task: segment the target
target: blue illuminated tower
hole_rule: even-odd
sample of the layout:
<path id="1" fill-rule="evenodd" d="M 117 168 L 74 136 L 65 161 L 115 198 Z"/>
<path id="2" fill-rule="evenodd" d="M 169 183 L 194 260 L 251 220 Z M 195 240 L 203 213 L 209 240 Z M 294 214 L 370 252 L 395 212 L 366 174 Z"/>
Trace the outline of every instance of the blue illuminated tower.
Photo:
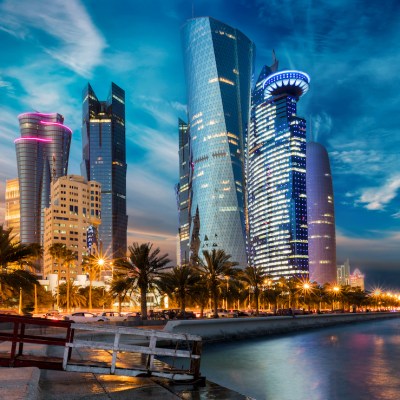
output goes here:
<path id="1" fill-rule="evenodd" d="M 247 156 L 248 218 L 248 241 L 249 257 L 251 265 L 263 267 L 267 273 L 276 279 L 280 277 L 308 276 L 307 204 L 306 189 L 306 121 L 296 115 L 297 101 L 308 90 L 310 78 L 304 72 L 288 70 L 277 72 L 277 60 L 272 67 L 264 67 L 253 91 L 251 115 L 251 125 L 249 130 Z"/>
<path id="2" fill-rule="evenodd" d="M 128 218 L 126 212 L 126 172 L 127 168 L 126 161 L 125 132 L 125 91 L 112 82 L 107 101 L 99 101 L 89 83 L 84 89 L 83 94 L 82 130 L 83 160 L 81 166 L 81 172 L 87 181 L 98 181 L 101 185 L 102 222 L 99 228 L 99 237 L 103 253 L 110 257 L 125 257 L 127 248 L 127 224 Z"/>
<path id="3" fill-rule="evenodd" d="M 333 189 L 331 172 L 328 154 L 325 148 L 321 144 L 314 142 L 309 142 L 307 145 L 307 203 L 309 262 L 310 280 L 318 282 L 319 284 L 332 283 L 336 282 L 336 246 L 335 227 L 334 204 Z"/>
<path id="4" fill-rule="evenodd" d="M 244 139 L 249 117 L 249 110 L 253 61 L 255 49 L 253 43 L 240 31 L 209 17 L 190 19 L 184 26 L 182 33 L 188 105 L 188 123 L 190 127 L 191 175 L 191 188 L 192 192 L 189 221 L 190 225 L 190 249 L 193 255 L 198 249 L 200 257 L 202 250 L 222 249 L 243 267 L 247 265 L 245 242 L 245 190 L 244 167 Z"/>
<path id="5" fill-rule="evenodd" d="M 29 112 L 18 115 L 21 136 L 15 142 L 20 193 L 20 239 L 22 243 L 35 243 L 44 245 L 44 209 L 50 205 L 50 187 L 52 181 L 68 173 L 68 162 L 72 130 L 63 124 L 64 120 L 63 116 L 57 113 L 49 113 Z"/>

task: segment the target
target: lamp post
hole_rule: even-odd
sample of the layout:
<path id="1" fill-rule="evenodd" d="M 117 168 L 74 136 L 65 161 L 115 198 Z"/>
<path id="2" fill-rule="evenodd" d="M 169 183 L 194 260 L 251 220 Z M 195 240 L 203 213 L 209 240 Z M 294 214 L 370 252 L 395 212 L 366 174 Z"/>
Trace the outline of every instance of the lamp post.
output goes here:
<path id="1" fill-rule="evenodd" d="M 340 291 L 340 287 L 336 285 L 337 286 L 334 286 L 332 290 L 333 290 L 334 296 L 333 305 L 333 309 L 336 309 L 334 308 L 335 304 L 335 300 L 337 296 L 338 296 Z"/>
<path id="2" fill-rule="evenodd" d="M 227 276 L 225 276 L 226 284 L 226 301 L 225 308 L 228 309 L 228 299 L 229 283 L 229 277 Z"/>

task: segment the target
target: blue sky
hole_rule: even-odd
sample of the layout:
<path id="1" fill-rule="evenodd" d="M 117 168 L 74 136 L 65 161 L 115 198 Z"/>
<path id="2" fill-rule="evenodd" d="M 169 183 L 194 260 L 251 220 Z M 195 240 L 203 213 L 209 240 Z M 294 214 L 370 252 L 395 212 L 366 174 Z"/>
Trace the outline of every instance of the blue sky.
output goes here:
<path id="1" fill-rule="evenodd" d="M 349 257 L 352 268 L 360 268 L 366 275 L 368 284 L 400 287 L 400 156 L 399 112 L 400 108 L 400 79 L 398 73 L 400 62 L 400 3 L 395 0 L 368 1 L 338 0 L 319 2 L 308 0 L 151 0 L 95 0 L 0 0 L 0 41 L 3 45 L 0 66 L 0 224 L 4 219 L 4 180 L 17 176 L 14 141 L 19 135 L 17 115 L 25 111 L 58 112 L 64 115 L 66 123 L 73 131 L 69 168 L 69 173 L 80 174 L 81 144 L 81 90 L 89 81 L 100 99 L 106 99 L 111 80 L 122 87 L 126 93 L 129 241 L 151 241 L 175 259 L 176 249 L 177 215 L 174 186 L 178 178 L 178 157 L 177 118 L 186 119 L 186 94 L 180 36 L 180 28 L 188 18 L 208 15 L 239 29 L 256 44 L 256 77 L 263 64 L 271 63 L 271 50 L 275 50 L 281 69 L 294 68 L 307 72 L 311 78 L 310 90 L 298 104 L 298 114 L 308 120 L 308 134 L 325 146 L 329 152 L 334 184 L 338 263 Z"/>

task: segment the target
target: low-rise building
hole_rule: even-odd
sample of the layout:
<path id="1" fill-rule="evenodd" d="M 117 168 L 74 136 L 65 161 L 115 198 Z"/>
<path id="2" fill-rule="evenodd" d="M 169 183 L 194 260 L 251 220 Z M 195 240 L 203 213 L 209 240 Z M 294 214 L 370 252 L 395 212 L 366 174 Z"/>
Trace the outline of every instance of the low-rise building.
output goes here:
<path id="1" fill-rule="evenodd" d="M 100 183 L 93 181 L 86 181 L 82 176 L 74 175 L 68 175 L 59 178 L 51 184 L 51 200 L 50 207 L 45 209 L 44 264 L 44 279 L 50 274 L 56 273 L 60 276 L 61 280 L 65 280 L 69 277 L 75 280 L 78 275 L 82 274 L 82 261 L 84 256 L 89 254 L 90 247 L 96 245 L 98 227 L 101 223 L 101 187 Z M 65 266 L 61 266 L 61 271 L 58 270 L 57 260 L 53 259 L 50 253 L 50 247 L 56 243 L 66 244 L 66 248 L 72 250 L 75 255 L 75 261 L 71 263 L 69 268 Z"/>

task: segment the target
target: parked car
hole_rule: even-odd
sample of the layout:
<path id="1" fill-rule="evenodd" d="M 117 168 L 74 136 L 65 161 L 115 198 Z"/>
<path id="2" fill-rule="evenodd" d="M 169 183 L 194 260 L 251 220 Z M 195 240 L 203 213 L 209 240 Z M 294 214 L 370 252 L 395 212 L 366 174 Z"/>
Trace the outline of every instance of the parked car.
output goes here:
<path id="1" fill-rule="evenodd" d="M 182 311 L 179 311 L 176 315 L 176 319 L 196 319 L 196 314 L 192 311 L 185 310 L 185 313 L 182 313 Z"/>
<path id="2" fill-rule="evenodd" d="M 78 323 L 95 322 L 100 322 L 109 321 L 108 317 L 102 316 L 98 316 L 90 312 L 75 312 L 75 313 L 64 315 L 64 320 Z"/>
<path id="3" fill-rule="evenodd" d="M 223 318 L 233 317 L 234 315 L 227 310 L 222 308 L 218 308 L 217 311 L 218 317 Z M 208 318 L 214 318 L 214 311 L 212 310 L 208 312 L 207 315 Z"/>
<path id="4" fill-rule="evenodd" d="M 108 320 L 117 322 L 126 321 L 127 321 L 128 316 L 118 312 L 108 311 L 107 312 L 103 312 L 98 315 L 101 317 L 106 317 Z"/>

